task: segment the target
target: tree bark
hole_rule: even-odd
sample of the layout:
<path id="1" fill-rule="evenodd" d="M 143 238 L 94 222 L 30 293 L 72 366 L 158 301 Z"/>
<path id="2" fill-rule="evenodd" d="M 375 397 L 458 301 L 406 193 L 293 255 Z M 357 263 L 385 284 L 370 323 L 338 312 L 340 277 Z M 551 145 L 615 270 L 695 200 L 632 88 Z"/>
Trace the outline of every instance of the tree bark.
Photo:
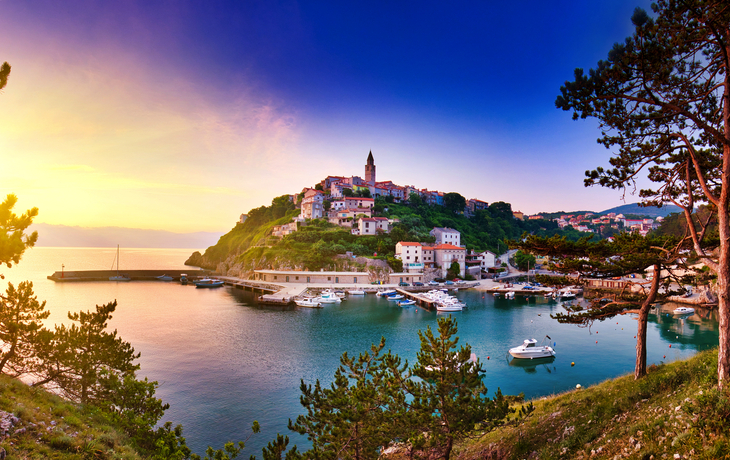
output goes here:
<path id="1" fill-rule="evenodd" d="M 642 305 L 639 313 L 636 349 L 635 381 L 646 375 L 646 363 L 647 359 L 646 340 L 648 315 L 651 305 L 655 300 L 658 292 L 661 272 L 661 265 L 655 263 L 654 268 L 654 275 L 649 293 Z"/>
<path id="2" fill-rule="evenodd" d="M 729 220 L 730 188 L 730 140 L 727 136 L 730 136 L 730 77 L 726 72 L 724 80 L 723 103 L 723 124 L 725 139 L 723 147 L 722 181 L 721 192 L 718 208 L 718 216 L 720 243 L 720 250 L 718 276 L 719 341 L 718 354 L 718 386 L 720 390 L 724 388 L 730 376 L 730 332 L 730 326 L 728 319 L 730 304 L 730 224 Z M 730 45 L 726 45 L 725 56 L 730 55 Z"/>

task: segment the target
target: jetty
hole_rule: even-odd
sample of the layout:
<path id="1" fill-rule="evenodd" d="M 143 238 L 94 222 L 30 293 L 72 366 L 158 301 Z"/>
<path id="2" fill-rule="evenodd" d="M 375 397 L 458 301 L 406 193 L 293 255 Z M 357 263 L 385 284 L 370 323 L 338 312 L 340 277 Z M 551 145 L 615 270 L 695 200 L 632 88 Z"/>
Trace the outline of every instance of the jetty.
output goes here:
<path id="1" fill-rule="evenodd" d="M 199 269 L 155 269 L 153 270 L 126 270 L 117 272 L 116 270 L 84 270 L 70 271 L 64 270 L 55 272 L 51 275 L 47 276 L 47 279 L 57 282 L 72 282 L 109 281 L 110 276 L 125 275 L 133 281 L 157 281 L 157 277 L 164 275 L 171 276 L 174 281 L 180 281 L 181 275 L 185 274 L 189 280 L 211 276 L 211 271 Z"/>

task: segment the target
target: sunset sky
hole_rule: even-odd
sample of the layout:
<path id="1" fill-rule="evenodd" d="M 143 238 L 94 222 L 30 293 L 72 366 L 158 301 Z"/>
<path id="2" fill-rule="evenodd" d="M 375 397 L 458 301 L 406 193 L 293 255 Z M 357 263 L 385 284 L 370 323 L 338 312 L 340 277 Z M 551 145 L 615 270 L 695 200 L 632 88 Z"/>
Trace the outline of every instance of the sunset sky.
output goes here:
<path id="1" fill-rule="evenodd" d="M 576 67 L 593 68 L 614 44 L 632 33 L 630 17 L 636 5 L 649 10 L 648 0 L 503 2 L 485 0 L 459 3 L 399 1 L 338 2 L 248 1 L 5 1 L 0 2 L 0 58 L 13 66 L 7 87 L 0 94 L 0 198 L 12 192 L 19 196 L 18 212 L 35 206 L 40 210 L 37 222 L 78 226 L 115 226 L 187 232 L 229 230 L 241 214 L 282 194 L 296 193 L 330 175 L 363 175 L 367 155 L 372 149 L 379 179 L 490 201 L 506 201 L 527 214 L 542 211 L 601 210 L 624 204 L 618 191 L 583 187 L 584 171 L 606 163 L 610 153 L 596 143 L 599 132 L 595 120 L 572 121 L 570 114 L 554 108 L 555 98 Z M 639 201 L 629 194 L 625 202 Z"/>

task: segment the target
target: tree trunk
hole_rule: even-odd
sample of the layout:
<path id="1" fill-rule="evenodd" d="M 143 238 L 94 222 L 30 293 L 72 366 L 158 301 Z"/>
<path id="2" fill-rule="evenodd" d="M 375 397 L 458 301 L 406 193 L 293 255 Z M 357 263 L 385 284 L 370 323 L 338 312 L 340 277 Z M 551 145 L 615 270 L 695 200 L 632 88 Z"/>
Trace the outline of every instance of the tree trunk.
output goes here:
<path id="1" fill-rule="evenodd" d="M 728 206 L 730 202 L 730 153 L 730 109 L 730 75 L 726 73 L 724 79 L 725 86 L 723 93 L 723 124 L 725 139 L 725 143 L 723 147 L 722 182 L 720 198 L 718 205 L 718 217 L 720 244 L 719 266 L 717 275 L 718 291 L 719 326 L 718 369 L 718 388 L 723 389 L 730 376 L 730 342 L 730 326 L 728 319 L 730 304 L 730 266 L 730 240 L 729 211 Z M 730 53 L 730 45 L 727 45 L 725 51 Z"/>
<path id="2" fill-rule="evenodd" d="M 719 266 L 717 275 L 719 322 L 718 375 L 718 385 L 720 389 L 724 388 L 730 376 L 730 345 L 728 341 L 730 337 L 730 325 L 727 320 L 730 306 L 730 294 L 728 290 L 730 279 L 730 234 L 728 210 L 728 186 L 727 182 L 730 178 L 730 151 L 730 147 L 726 146 L 725 164 L 724 169 L 729 170 L 724 175 L 721 198 L 722 209 L 718 213 L 720 244 Z"/>
<path id="3" fill-rule="evenodd" d="M 635 381 L 646 375 L 646 362 L 647 358 L 646 341 L 648 315 L 651 305 L 655 301 L 658 291 L 661 272 L 661 266 L 657 264 L 654 267 L 654 275 L 649 293 L 642 305 L 639 313 L 636 349 Z"/>

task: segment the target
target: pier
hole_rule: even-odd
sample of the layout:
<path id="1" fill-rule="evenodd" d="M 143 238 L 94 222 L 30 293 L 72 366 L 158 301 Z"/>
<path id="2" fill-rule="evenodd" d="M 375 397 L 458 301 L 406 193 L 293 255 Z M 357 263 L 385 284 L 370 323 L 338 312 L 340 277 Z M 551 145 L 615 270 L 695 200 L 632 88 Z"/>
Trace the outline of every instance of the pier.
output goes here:
<path id="1" fill-rule="evenodd" d="M 100 281 L 109 281 L 110 276 L 123 275 L 128 277 L 133 281 L 157 281 L 157 277 L 164 275 L 171 276 L 174 281 L 179 281 L 182 274 L 186 274 L 189 280 L 211 276 L 211 271 L 199 269 L 167 269 L 156 269 L 152 270 L 125 270 L 121 271 L 111 270 L 99 270 L 57 271 L 46 278 L 56 282 L 77 282 Z"/>

